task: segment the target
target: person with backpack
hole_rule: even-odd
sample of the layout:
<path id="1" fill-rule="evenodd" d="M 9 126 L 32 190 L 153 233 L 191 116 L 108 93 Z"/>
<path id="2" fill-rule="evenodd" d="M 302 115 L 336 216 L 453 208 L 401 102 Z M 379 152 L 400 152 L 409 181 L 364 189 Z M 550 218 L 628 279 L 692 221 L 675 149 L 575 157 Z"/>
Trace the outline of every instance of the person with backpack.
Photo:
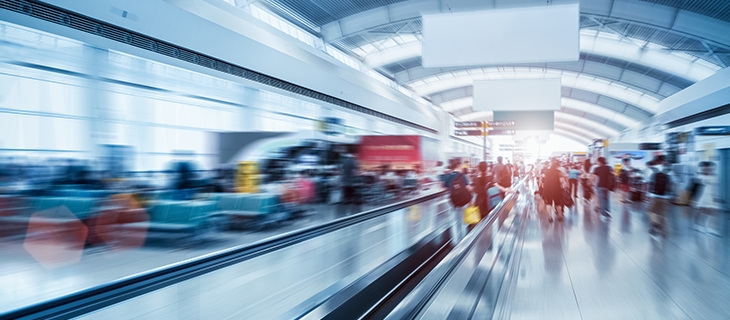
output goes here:
<path id="1" fill-rule="evenodd" d="M 452 213 L 455 217 L 456 221 L 455 227 L 454 238 L 458 240 L 462 239 L 465 235 L 465 228 L 463 216 L 464 207 L 468 205 L 472 200 L 472 187 L 470 186 L 470 182 L 467 176 L 460 172 L 461 161 L 455 158 L 450 165 L 451 173 L 444 175 L 443 185 L 449 192 L 452 208 Z"/>
<path id="2" fill-rule="evenodd" d="M 699 164 L 700 172 L 696 178 L 698 185 L 695 198 L 695 204 L 697 211 L 695 218 L 695 230 L 702 232 L 706 232 L 715 235 L 720 235 L 719 232 L 709 227 L 709 221 L 710 217 L 716 215 L 717 211 L 722 210 L 722 201 L 720 195 L 719 180 L 715 170 L 715 163 L 708 161 L 704 161 Z M 704 223 L 700 221 L 706 216 Z"/>
<path id="3" fill-rule="evenodd" d="M 510 188 L 512 184 L 512 179 L 510 171 L 507 165 L 503 164 L 503 159 L 501 156 L 497 158 L 497 163 L 494 167 L 494 175 L 495 183 L 499 185 L 502 188 Z M 502 196 L 504 199 L 505 195 L 503 192 Z"/>
<path id="4" fill-rule="evenodd" d="M 653 236 L 663 235 L 665 238 L 668 234 L 665 214 L 666 215 L 667 206 L 671 197 L 671 180 L 669 174 L 669 169 L 665 164 L 665 159 L 663 155 L 657 155 L 649 164 L 649 176 L 646 181 L 649 181 L 647 195 L 649 199 L 648 211 L 650 220 L 649 233 Z"/>
<path id="5" fill-rule="evenodd" d="M 597 190 L 599 205 L 599 211 L 602 217 L 607 218 L 611 218 L 610 209 L 610 192 L 615 189 L 615 177 L 613 173 L 613 169 L 607 165 L 606 157 L 599 157 L 597 166 L 592 173 L 596 178 L 597 182 L 596 186 Z"/>
<path id="6" fill-rule="evenodd" d="M 509 193 L 508 189 L 500 187 L 492 181 L 492 176 L 488 174 L 488 167 L 486 162 L 480 162 L 478 166 L 479 176 L 475 178 L 472 186 L 476 197 L 475 204 L 479 207 L 480 213 L 482 219 L 486 218 L 491 210 L 502 200 L 500 193 Z M 500 192 L 494 192 L 494 190 L 498 190 Z M 493 191 L 489 192 L 491 188 Z"/>

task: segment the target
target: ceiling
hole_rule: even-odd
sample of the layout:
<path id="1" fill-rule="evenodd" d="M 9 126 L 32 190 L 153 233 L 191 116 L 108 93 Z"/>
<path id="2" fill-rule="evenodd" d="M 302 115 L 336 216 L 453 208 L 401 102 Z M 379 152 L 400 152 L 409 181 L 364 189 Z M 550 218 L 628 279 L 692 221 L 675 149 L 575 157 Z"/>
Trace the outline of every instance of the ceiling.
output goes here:
<path id="1" fill-rule="evenodd" d="M 318 35 L 327 43 L 361 60 L 374 69 L 450 112 L 458 118 L 475 120 L 490 119 L 491 113 L 472 111 L 472 81 L 483 79 L 508 79 L 554 77 L 562 77 L 562 108 L 556 112 L 556 132 L 581 143 L 598 138 L 607 138 L 650 118 L 656 113 L 659 101 L 701 80 L 730 65 L 730 0 L 581 0 L 581 59 L 575 62 L 477 66 L 450 68 L 424 68 L 421 63 L 420 45 L 423 14 L 499 9 L 520 6 L 546 5 L 546 0 L 236 0 L 247 3 L 258 2 L 286 19 Z M 576 0 L 548 0 L 547 5 L 572 3 Z"/>

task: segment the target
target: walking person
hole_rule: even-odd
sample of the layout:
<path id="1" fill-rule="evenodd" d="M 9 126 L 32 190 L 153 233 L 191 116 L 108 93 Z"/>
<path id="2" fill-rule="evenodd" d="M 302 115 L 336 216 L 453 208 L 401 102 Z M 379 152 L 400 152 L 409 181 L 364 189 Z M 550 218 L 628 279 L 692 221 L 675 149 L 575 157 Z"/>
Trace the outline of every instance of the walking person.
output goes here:
<path id="1" fill-rule="evenodd" d="M 499 185 L 500 187 L 505 189 L 510 188 L 512 184 L 512 180 L 511 173 L 507 165 L 503 164 L 503 159 L 501 156 L 497 158 L 497 163 L 494 167 L 494 179 L 495 183 Z M 501 195 L 503 199 L 506 194 L 502 193 Z"/>
<path id="2" fill-rule="evenodd" d="M 597 178 L 597 185 L 596 183 L 599 205 L 599 211 L 602 217 L 607 218 L 611 218 L 610 209 L 610 192 L 615 188 L 615 177 L 612 168 L 608 165 L 605 157 L 599 157 L 597 161 L 599 163 L 592 173 Z"/>
<path id="3" fill-rule="evenodd" d="M 361 202 L 357 188 L 359 187 L 359 164 L 354 155 L 354 150 L 347 150 L 351 152 L 344 155 L 344 160 L 342 166 L 342 208 L 341 213 L 344 215 L 355 214 L 360 212 L 360 204 Z"/>
<path id="4" fill-rule="evenodd" d="M 580 175 L 582 190 L 583 188 L 583 198 L 586 204 L 590 204 L 592 200 L 593 192 L 594 194 L 593 185 L 595 184 L 593 180 L 594 176 L 589 171 L 585 171 L 581 170 L 581 175 Z"/>
<path id="5" fill-rule="evenodd" d="M 669 174 L 669 169 L 665 164 L 665 159 L 663 155 L 658 155 L 654 160 L 649 163 L 649 175 L 648 179 L 649 183 L 648 193 L 649 203 L 648 210 L 650 221 L 649 231 L 650 235 L 655 236 L 661 235 L 667 238 L 668 234 L 666 219 L 666 214 L 667 206 L 671 197 L 671 182 Z"/>
<path id="6" fill-rule="evenodd" d="M 570 193 L 574 199 L 577 199 L 578 195 L 577 196 L 578 190 L 578 180 L 580 176 L 581 172 L 579 169 L 578 165 L 575 165 L 569 170 L 568 174 L 570 189 Z"/>
<path id="7" fill-rule="evenodd" d="M 695 230 L 702 232 L 706 232 L 717 236 L 721 235 L 719 231 L 713 228 L 709 227 L 709 222 L 710 218 L 716 215 L 722 208 L 722 201 L 720 194 L 719 180 L 715 171 L 716 167 L 714 163 L 709 161 L 704 161 L 700 163 L 699 173 L 696 179 L 700 185 L 695 203 L 696 208 L 695 223 Z"/>
<path id="8" fill-rule="evenodd" d="M 630 158 L 625 158 L 622 162 L 622 166 L 621 171 L 619 177 L 619 185 L 622 196 L 621 203 L 628 203 L 630 198 L 630 175 L 632 169 L 630 165 Z"/>
<path id="9" fill-rule="evenodd" d="M 486 218 L 489 213 L 494 207 L 490 202 L 488 190 L 493 187 L 497 187 L 501 192 L 506 194 L 511 191 L 508 189 L 499 187 L 498 185 L 494 183 L 492 179 L 493 175 L 488 174 L 488 166 L 486 162 L 482 162 L 478 164 L 479 176 L 475 178 L 472 186 L 476 197 L 475 204 L 479 207 L 480 213 L 482 219 Z"/>
<path id="10" fill-rule="evenodd" d="M 487 166 L 486 162 L 480 162 L 478 166 L 479 175 L 474 181 L 472 185 L 474 192 L 476 196 L 475 205 L 479 207 L 480 214 L 482 219 L 488 216 L 489 211 L 488 198 L 487 191 L 493 183 L 490 178 L 487 174 Z"/>
<path id="11" fill-rule="evenodd" d="M 464 209 L 472 200 L 471 186 L 467 176 L 460 172 L 461 161 L 458 159 L 454 159 L 450 165 L 451 173 L 444 175 L 443 187 L 450 191 L 449 192 L 452 205 L 452 214 L 455 218 L 454 233 L 454 239 L 459 242 L 466 234 L 466 227 L 464 223 Z"/>
<path id="12" fill-rule="evenodd" d="M 543 196 L 546 206 L 546 213 L 548 216 L 548 221 L 552 222 L 553 220 L 551 207 L 554 208 L 555 214 L 558 221 L 562 221 L 564 219 L 563 210 L 563 186 L 566 185 L 565 176 L 559 169 L 560 163 L 557 159 L 553 159 L 550 168 L 544 171 L 543 184 Z"/>

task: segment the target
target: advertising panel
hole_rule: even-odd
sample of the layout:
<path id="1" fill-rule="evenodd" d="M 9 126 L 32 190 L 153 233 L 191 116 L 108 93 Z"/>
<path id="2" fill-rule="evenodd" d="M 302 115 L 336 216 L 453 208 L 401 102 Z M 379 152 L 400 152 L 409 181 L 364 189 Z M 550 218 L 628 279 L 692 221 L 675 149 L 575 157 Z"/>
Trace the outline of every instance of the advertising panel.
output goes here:
<path id="1" fill-rule="evenodd" d="M 363 136 L 361 139 L 360 150 L 358 156 L 361 167 L 366 170 L 374 170 L 388 164 L 393 170 L 409 170 L 422 165 L 421 136 Z"/>
<path id="2" fill-rule="evenodd" d="M 622 161 L 625 159 L 629 159 L 629 165 L 634 168 L 641 170 L 647 169 L 646 162 L 651 161 L 653 157 L 653 153 L 649 151 L 611 151 L 608 160 L 608 165 L 615 168 L 621 168 L 623 163 Z"/>

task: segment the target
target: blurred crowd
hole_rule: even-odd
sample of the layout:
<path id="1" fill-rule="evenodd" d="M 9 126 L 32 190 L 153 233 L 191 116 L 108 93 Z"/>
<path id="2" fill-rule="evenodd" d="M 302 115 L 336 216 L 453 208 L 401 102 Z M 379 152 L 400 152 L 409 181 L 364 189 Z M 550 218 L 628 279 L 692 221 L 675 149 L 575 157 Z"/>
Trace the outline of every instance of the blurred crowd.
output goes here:
<path id="1" fill-rule="evenodd" d="M 646 168 L 642 170 L 632 166 L 631 159 L 627 158 L 622 160 L 620 165 L 610 167 L 605 157 L 598 157 L 596 164 L 587 159 L 582 163 L 572 163 L 555 158 L 537 163 L 532 171 L 539 187 L 538 192 L 548 209 L 548 220 L 552 222 L 554 215 L 560 222 L 564 217 L 564 207 L 572 207 L 581 194 L 585 203 L 596 210 L 605 219 L 611 219 L 611 198 L 616 197 L 623 203 L 645 203 L 650 219 L 649 233 L 653 236 L 667 236 L 669 231 L 667 227 L 667 213 L 670 205 L 688 206 L 693 216 L 696 230 L 718 235 L 719 231 L 709 226 L 708 220 L 722 210 L 725 201 L 721 196 L 717 165 L 710 161 L 702 161 L 693 167 L 697 169 L 688 175 L 676 169 L 684 167 L 668 164 L 664 155 L 657 155 L 650 161 L 645 163 Z"/>

